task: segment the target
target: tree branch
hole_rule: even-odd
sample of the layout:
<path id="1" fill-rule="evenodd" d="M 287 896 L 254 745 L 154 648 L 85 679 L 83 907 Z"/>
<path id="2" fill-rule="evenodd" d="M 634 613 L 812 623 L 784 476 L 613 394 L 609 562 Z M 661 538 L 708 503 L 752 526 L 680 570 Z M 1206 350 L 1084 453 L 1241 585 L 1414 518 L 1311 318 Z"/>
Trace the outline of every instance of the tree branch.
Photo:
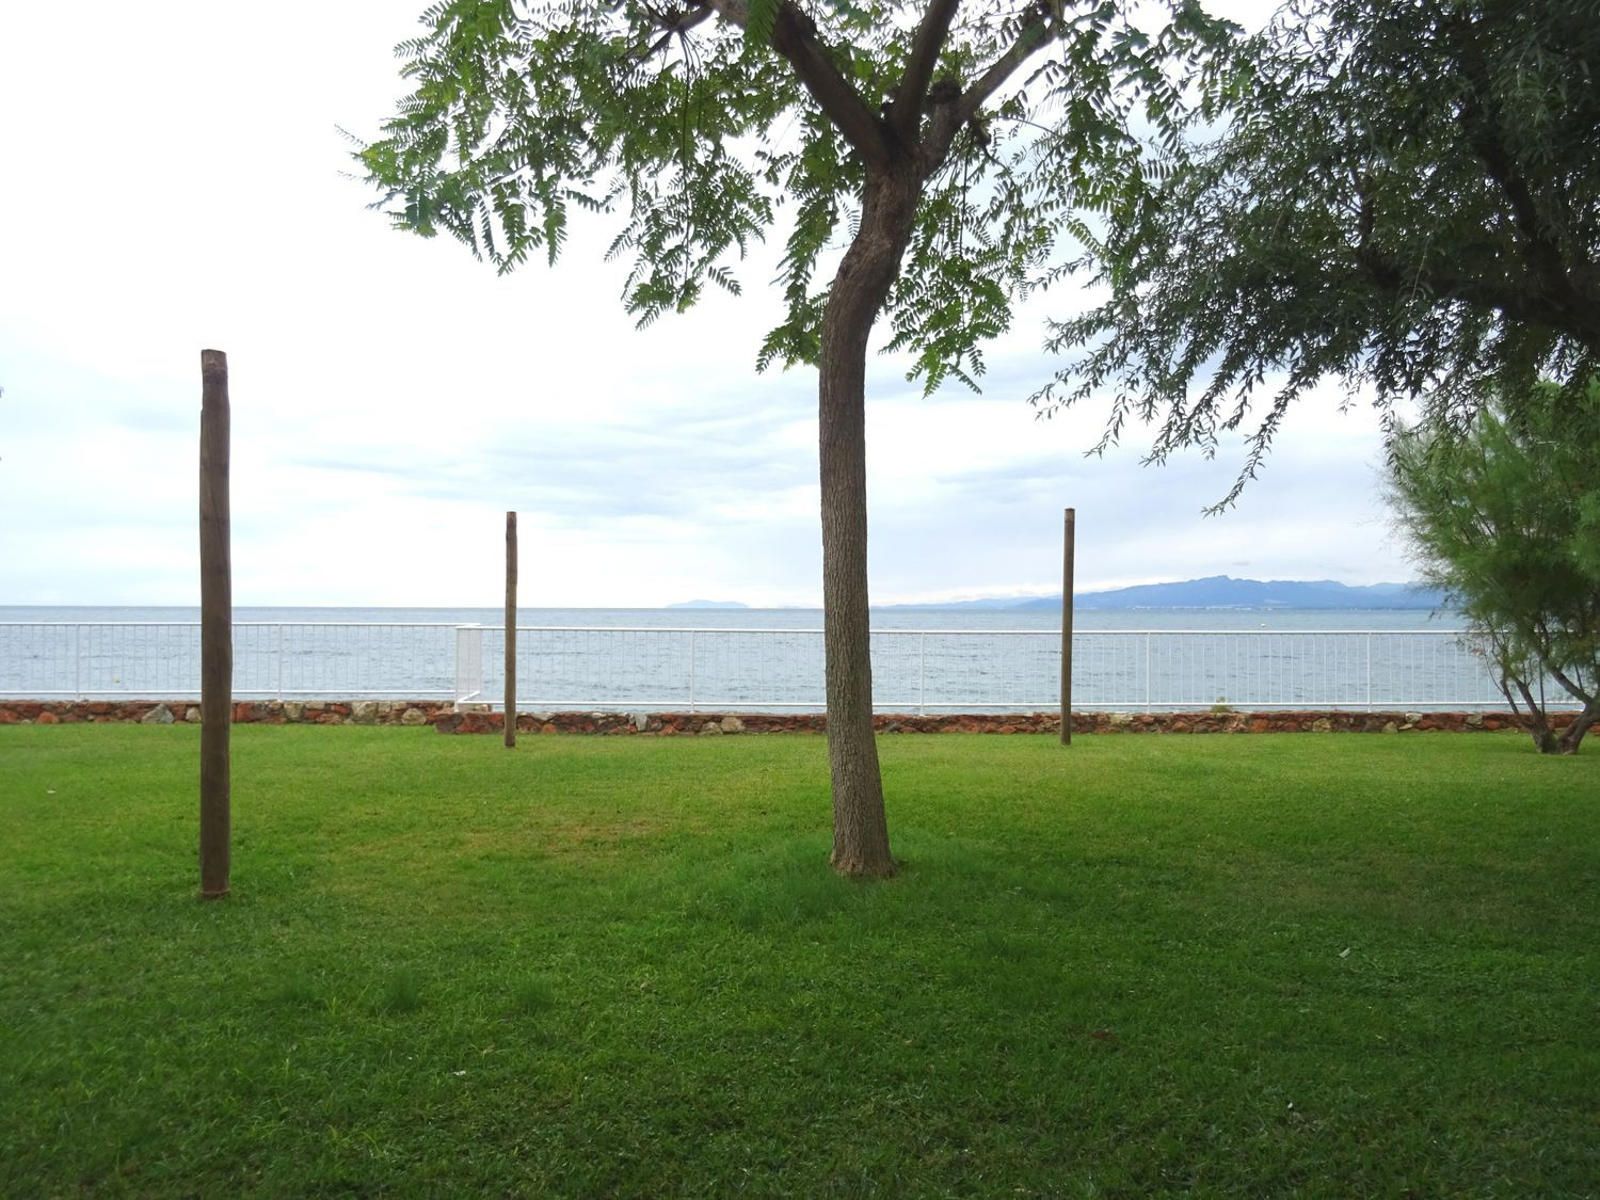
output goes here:
<path id="1" fill-rule="evenodd" d="M 1051 40 L 1053 35 L 1042 7 L 1032 7 L 1024 18 L 1014 42 L 965 92 L 940 102 L 933 110 L 931 127 L 922 147 L 923 171 L 930 175 L 944 162 L 956 133 L 979 113 L 982 107 L 1031 56 Z"/>
<path id="2" fill-rule="evenodd" d="M 982 74 L 960 98 L 956 105 L 957 128 L 975 116 L 992 95 L 1011 77 L 1022 64 L 1051 39 L 1052 35 L 1042 9 L 1035 7 L 1029 11 L 1012 46 Z"/>
<path id="3" fill-rule="evenodd" d="M 1594 705 L 1597 701 L 1597 697 L 1587 691 L 1563 672 L 1559 666 L 1546 662 L 1545 664 L 1550 674 L 1566 690 L 1575 698 L 1581 701 L 1586 705 Z"/>
<path id="4" fill-rule="evenodd" d="M 669 19 L 663 18 L 658 26 L 664 30 L 655 41 L 637 52 L 637 58 L 641 61 L 652 57 L 666 46 L 673 36 L 681 36 L 714 14 L 714 10 L 709 7 L 687 9 Z"/>
<path id="5" fill-rule="evenodd" d="M 1443 299 L 1461 300 L 1480 307 L 1496 310 L 1511 321 L 1536 325 L 1577 338 L 1593 353 L 1600 356 L 1600 309 L 1585 306 L 1574 309 L 1561 297 L 1553 295 L 1534 278 L 1525 274 L 1513 275 L 1504 272 L 1494 275 L 1436 266 L 1403 266 L 1366 243 L 1372 223 L 1365 212 L 1361 219 L 1363 227 L 1355 251 L 1357 263 L 1369 282 L 1392 295 L 1408 294 L 1420 286 Z"/>
<path id="6" fill-rule="evenodd" d="M 1514 227 L 1521 236 L 1521 250 L 1535 281 L 1558 303 L 1568 309 L 1594 305 L 1595 297 L 1582 295 L 1584 289 L 1575 282 L 1559 239 L 1553 235 L 1530 183 L 1506 139 L 1505 114 L 1495 91 L 1476 28 L 1468 21 L 1459 18 L 1445 25 L 1456 36 L 1459 66 L 1471 89 L 1457 117 L 1466 139 L 1507 202 Z M 1564 209 L 1559 192 L 1552 198 L 1557 209 Z"/>
<path id="7" fill-rule="evenodd" d="M 890 122 L 900 139 L 907 145 L 914 141 L 920 125 L 921 111 L 938 57 L 960 4 L 961 0 L 931 0 L 916 33 L 904 73 L 892 99 Z"/>
<path id="8" fill-rule="evenodd" d="M 869 165 L 886 166 L 893 156 L 891 135 L 885 123 L 873 112 L 840 70 L 818 37 L 815 22 L 791 0 L 782 0 L 774 25 L 772 44 L 840 133 Z M 700 0 L 723 19 L 743 29 L 748 25 L 748 0 Z"/>
<path id="9" fill-rule="evenodd" d="M 1573 718 L 1564 731 L 1560 741 L 1569 753 L 1576 753 L 1583 736 L 1596 721 L 1600 719 L 1600 705 L 1591 700 L 1587 703 L 1582 711 Z"/>
<path id="10" fill-rule="evenodd" d="M 1527 715 L 1522 718 L 1525 726 L 1533 737 L 1541 753 L 1549 753 L 1555 739 L 1548 722 L 1548 718 L 1543 708 L 1534 698 L 1529 683 L 1518 676 L 1512 677 L 1527 706 Z M 1511 704 L 1516 711 L 1516 705 L 1514 700 Z"/>

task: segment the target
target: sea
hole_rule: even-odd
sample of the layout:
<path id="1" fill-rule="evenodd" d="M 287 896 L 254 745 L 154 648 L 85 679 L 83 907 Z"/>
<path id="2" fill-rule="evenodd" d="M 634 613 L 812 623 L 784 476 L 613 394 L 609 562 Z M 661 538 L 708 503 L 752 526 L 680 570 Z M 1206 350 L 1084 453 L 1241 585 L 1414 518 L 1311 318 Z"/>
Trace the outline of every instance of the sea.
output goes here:
<path id="1" fill-rule="evenodd" d="M 1478 653 L 1455 630 L 1460 622 L 1419 610 L 1165 609 L 1077 611 L 1071 668 L 1075 707 L 1106 709 L 1324 707 L 1383 708 L 1488 707 L 1504 704 Z M 680 709 L 813 710 L 823 706 L 822 612 L 816 609 L 693 608 L 520 609 L 516 661 L 520 709 Z M 241 607 L 235 609 L 235 695 L 242 699 L 442 698 L 493 703 L 504 694 L 503 612 L 497 607 Z M 1046 710 L 1059 703 L 1061 652 L 1058 612 L 885 607 L 872 612 L 875 704 L 883 711 Z M 0 606 L 0 697 L 191 698 L 199 693 L 199 609 L 188 607 Z"/>
<path id="2" fill-rule="evenodd" d="M 1074 622 L 1076 629 L 1199 630 L 1414 630 L 1456 628 L 1459 619 L 1418 609 L 1329 610 L 1269 608 L 1165 608 L 1105 610 L 1076 608 Z M 821 629 L 823 612 L 817 608 L 519 608 L 519 626 L 686 628 Z M 500 607 L 310 607 L 236 606 L 236 622 L 337 623 L 378 624 L 415 623 L 500 625 L 504 617 Z M 872 609 L 872 628 L 903 630 L 1060 630 L 1060 615 L 1055 610 L 953 609 L 891 606 Z M 0 622 L 83 622 L 122 623 L 199 622 L 200 608 L 180 606 L 0 606 Z"/>

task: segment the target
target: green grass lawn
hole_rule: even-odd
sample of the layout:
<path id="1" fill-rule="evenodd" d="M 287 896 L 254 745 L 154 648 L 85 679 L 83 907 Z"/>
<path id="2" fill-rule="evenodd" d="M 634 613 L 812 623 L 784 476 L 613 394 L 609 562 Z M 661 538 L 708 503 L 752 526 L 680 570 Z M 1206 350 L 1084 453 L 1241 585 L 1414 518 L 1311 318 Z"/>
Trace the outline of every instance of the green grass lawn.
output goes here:
<path id="1" fill-rule="evenodd" d="M 1544 759 L 1516 735 L 1109 737 L 890 737 L 881 741 L 899 878 L 857 885 L 829 873 L 825 746 L 818 737 L 526 738 L 520 747 L 411 729 L 239 727 L 234 740 L 234 896 L 217 904 L 195 900 L 197 729 L 181 727 L 0 728 L 0 1195 L 485 1194 L 1136 1196 L 1150 1195 L 1591 1196 L 1600 1192 L 1600 753 Z"/>

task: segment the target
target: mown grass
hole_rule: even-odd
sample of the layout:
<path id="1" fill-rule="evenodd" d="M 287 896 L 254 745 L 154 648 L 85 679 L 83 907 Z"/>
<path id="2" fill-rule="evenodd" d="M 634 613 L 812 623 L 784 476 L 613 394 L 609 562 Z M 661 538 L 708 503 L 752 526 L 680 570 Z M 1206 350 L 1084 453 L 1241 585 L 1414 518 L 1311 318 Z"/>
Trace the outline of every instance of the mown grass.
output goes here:
<path id="1" fill-rule="evenodd" d="M 196 731 L 188 727 L 0 728 L 0 1195 L 283 1195 L 327 1194 L 1589 1196 L 1600 1181 L 1600 755 L 1548 760 L 1513 736 L 1083 737 L 1069 752 L 1043 738 L 899 737 L 881 741 L 900 876 L 887 884 L 855 885 L 828 873 L 825 749 L 820 738 L 526 739 L 520 748 L 408 729 L 238 728 L 234 742 L 234 895 L 219 904 L 195 900 Z"/>

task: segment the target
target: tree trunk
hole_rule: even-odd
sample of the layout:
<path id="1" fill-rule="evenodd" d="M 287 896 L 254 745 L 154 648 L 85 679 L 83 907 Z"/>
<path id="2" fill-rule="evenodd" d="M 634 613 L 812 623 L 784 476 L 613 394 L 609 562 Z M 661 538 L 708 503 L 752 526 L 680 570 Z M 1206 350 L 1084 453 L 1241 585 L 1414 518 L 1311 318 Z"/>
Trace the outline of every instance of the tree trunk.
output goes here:
<path id="1" fill-rule="evenodd" d="M 199 494 L 199 514 L 202 624 L 201 639 L 201 693 L 199 859 L 202 899 L 220 898 L 229 892 L 231 828 L 231 727 L 233 671 L 230 524 L 230 414 L 226 355 L 219 350 L 202 350 L 202 395 Z"/>
<path id="2" fill-rule="evenodd" d="M 1586 733 L 1600 718 L 1600 700 L 1574 691 L 1575 698 L 1584 700 L 1584 708 L 1558 733 L 1552 725 L 1541 701 L 1537 699 L 1526 681 L 1515 678 L 1515 684 L 1527 708 L 1527 714 L 1522 719 L 1538 751 L 1546 755 L 1567 755 L 1576 754 Z M 1516 713 L 1521 717 L 1522 711 L 1504 680 L 1500 688 Z"/>
<path id="3" fill-rule="evenodd" d="M 504 673 L 503 730 L 505 748 L 514 748 L 516 744 L 517 724 L 516 683 L 516 634 L 518 566 L 517 515 L 515 511 L 507 511 L 505 528 L 506 550 L 504 627 Z"/>
<path id="4" fill-rule="evenodd" d="M 1576 754 L 1583 738 L 1587 732 L 1600 718 L 1600 700 L 1589 700 L 1581 712 L 1575 715 L 1556 741 L 1556 748 L 1553 752 L 1563 754 Z"/>
<path id="5" fill-rule="evenodd" d="M 1507 674 L 1502 676 L 1499 686 L 1514 714 L 1520 718 L 1539 752 L 1543 754 L 1554 754 L 1559 752 L 1557 738 L 1549 724 L 1547 716 L 1540 702 L 1534 695 L 1526 680 Z M 1521 695 L 1527 711 L 1525 715 L 1511 689 L 1512 683 Z"/>
<path id="6" fill-rule="evenodd" d="M 833 867 L 844 875 L 881 877 L 893 874 L 873 720 L 870 653 L 864 415 L 866 354 L 872 327 L 896 276 L 910 236 L 918 192 L 916 177 L 909 172 L 869 175 L 859 230 L 840 264 L 822 320 L 820 353 L 819 436 L 827 725 L 834 816 Z"/>

